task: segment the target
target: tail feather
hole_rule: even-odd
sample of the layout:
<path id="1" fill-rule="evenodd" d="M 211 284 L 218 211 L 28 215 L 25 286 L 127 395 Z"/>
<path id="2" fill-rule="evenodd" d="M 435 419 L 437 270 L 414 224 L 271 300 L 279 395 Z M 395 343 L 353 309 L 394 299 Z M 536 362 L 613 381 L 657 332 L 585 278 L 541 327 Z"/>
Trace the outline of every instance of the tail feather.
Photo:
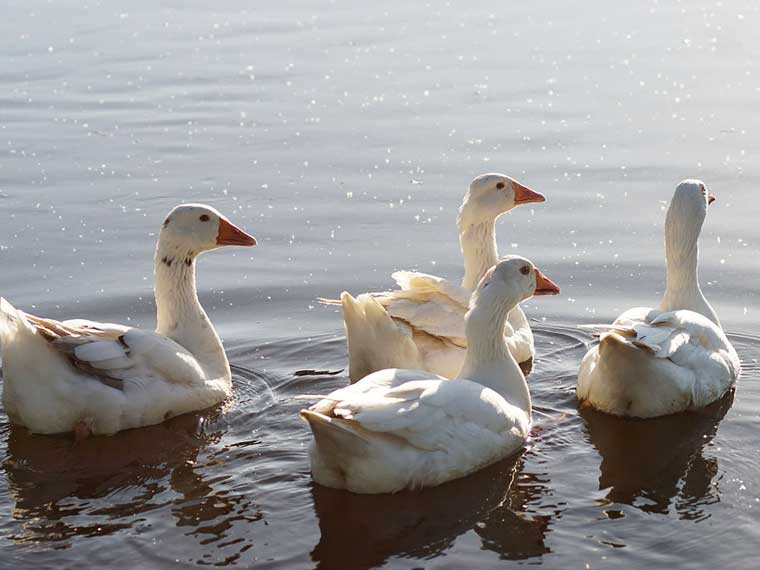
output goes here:
<path id="1" fill-rule="evenodd" d="M 631 335 L 627 330 L 612 330 L 614 331 L 601 333 L 597 334 L 600 339 L 600 352 L 605 356 L 613 357 L 635 358 L 640 357 L 642 351 L 655 356 L 660 356 L 663 350 L 663 346 L 655 342 L 649 338 L 643 338 L 637 335 L 635 330 Z M 679 344 L 674 344 L 673 350 L 661 356 L 666 357 L 679 347 L 682 342 Z M 682 340 L 678 337 L 676 340 Z"/>
<path id="2" fill-rule="evenodd" d="M 18 313 L 16 309 L 4 297 L 0 297 L 0 314 L 11 317 L 17 317 Z"/>
<path id="3" fill-rule="evenodd" d="M 333 457 L 337 459 L 343 456 L 365 456 L 370 442 L 368 437 L 363 433 L 363 429 L 352 421 L 330 417 L 315 411 L 305 409 L 300 411 L 300 416 L 309 423 L 322 457 Z"/>
<path id="4" fill-rule="evenodd" d="M 419 368 L 419 353 L 414 342 L 411 328 L 406 324 L 394 321 L 379 302 L 371 294 L 363 294 L 355 298 L 343 291 L 341 298 L 349 352 L 350 376 L 352 383 L 375 371 L 390 368 Z"/>
<path id="5" fill-rule="evenodd" d="M 604 353 L 605 356 L 610 355 L 617 355 L 620 350 L 620 354 L 631 354 L 639 351 L 639 349 L 635 343 L 635 339 L 629 340 L 622 334 L 617 331 L 612 332 L 608 332 L 600 334 L 600 353 Z"/>
<path id="6" fill-rule="evenodd" d="M 659 359 L 653 357 L 651 346 L 642 343 L 635 339 L 628 339 L 615 332 L 603 333 L 599 342 L 598 381 L 589 385 L 587 397 L 598 407 L 604 411 L 617 415 L 640 417 L 648 417 L 670 412 L 666 404 L 670 402 L 677 403 L 683 396 L 675 391 L 671 391 L 670 383 L 663 383 L 660 375 L 654 366 Z M 658 394 L 656 401 L 651 398 L 654 393 Z M 661 411 L 659 404 L 665 406 Z"/>
<path id="7" fill-rule="evenodd" d="M 17 324 L 23 321 L 17 310 L 4 298 L 0 296 L 0 341 L 3 341 L 6 336 L 16 330 Z"/>
<path id="8" fill-rule="evenodd" d="M 632 369 L 632 361 L 638 361 L 644 356 L 647 350 L 634 339 L 629 339 L 617 332 L 609 332 L 600 334 L 599 351 L 600 359 L 609 368 L 615 370 L 618 376 L 626 376 L 625 372 Z M 636 379 L 632 376 L 631 381 Z"/>
<path id="9" fill-rule="evenodd" d="M 368 321 L 375 323 L 381 323 L 385 325 L 391 325 L 395 326 L 390 316 L 385 309 L 373 296 L 366 294 L 359 296 L 359 300 L 363 304 L 365 316 Z"/>

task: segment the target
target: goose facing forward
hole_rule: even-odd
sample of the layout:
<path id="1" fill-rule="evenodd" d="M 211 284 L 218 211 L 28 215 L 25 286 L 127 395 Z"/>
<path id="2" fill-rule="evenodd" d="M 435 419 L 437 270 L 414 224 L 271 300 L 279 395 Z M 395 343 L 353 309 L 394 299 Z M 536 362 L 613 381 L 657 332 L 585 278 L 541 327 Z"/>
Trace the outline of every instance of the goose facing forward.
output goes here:
<path id="1" fill-rule="evenodd" d="M 704 296 L 698 283 L 698 239 L 709 206 L 715 199 L 699 180 L 685 180 L 678 185 L 668 210 L 665 223 L 665 244 L 667 268 L 666 291 L 659 308 L 637 307 L 624 312 L 612 325 L 586 325 L 582 327 L 600 330 L 600 343 L 586 354 L 580 366 L 576 397 L 586 404 L 610 414 L 646 418 L 701 408 L 722 397 L 734 384 L 740 373 L 739 357 L 723 331 L 716 313 Z"/>
<path id="2" fill-rule="evenodd" d="M 558 294 L 560 289 L 524 258 L 511 255 L 486 272 L 472 298 L 465 325 L 468 345 L 464 366 L 456 379 L 449 380 L 421 370 L 392 369 L 375 372 L 348 387 L 335 391 L 300 415 L 309 423 L 314 436 L 311 452 L 312 473 L 315 481 L 328 487 L 343 488 L 359 493 L 382 493 L 433 485 L 464 476 L 511 454 L 523 446 L 531 429 L 531 398 L 525 378 L 505 342 L 503 333 L 508 314 L 518 303 L 535 295 Z"/>
<path id="3" fill-rule="evenodd" d="M 25 426 L 32 432 L 48 434 L 74 431 L 79 437 L 91 434 L 112 434 L 121 430 L 159 423 L 169 417 L 212 406 L 227 398 L 232 390 L 230 367 L 218 335 L 198 300 L 195 279 L 195 260 L 200 253 L 227 245 L 253 246 L 255 239 L 235 226 L 214 208 L 196 203 L 174 207 L 161 227 L 155 255 L 155 292 L 157 311 L 157 330 L 152 332 L 121 325 L 80 320 L 58 321 L 36 317 L 16 309 L 4 299 L 0 299 L 0 338 L 3 355 L 3 404 L 12 422 Z"/>
<path id="4" fill-rule="evenodd" d="M 397 271 L 392 276 L 401 290 L 359 295 L 356 299 L 345 291 L 341 297 L 349 354 L 350 379 L 354 382 L 374 371 L 390 368 L 408 368 L 423 369 L 448 378 L 456 377 L 464 362 L 467 344 L 464 319 L 473 290 L 486 272 L 499 260 L 495 235 L 495 222 L 502 215 L 520 205 L 545 201 L 545 197 L 502 174 L 484 174 L 473 180 L 460 208 L 457 220 L 465 272 L 461 286 L 439 277 L 418 272 Z M 534 339 L 528 320 L 517 304 L 508 315 L 504 333 L 511 352 L 526 374 L 530 371 L 534 354 Z"/>

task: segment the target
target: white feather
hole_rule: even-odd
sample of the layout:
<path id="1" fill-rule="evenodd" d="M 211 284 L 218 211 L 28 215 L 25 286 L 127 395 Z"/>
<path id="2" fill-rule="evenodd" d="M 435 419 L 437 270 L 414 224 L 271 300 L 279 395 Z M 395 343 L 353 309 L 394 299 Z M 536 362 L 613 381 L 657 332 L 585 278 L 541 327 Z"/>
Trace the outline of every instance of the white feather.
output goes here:
<path id="1" fill-rule="evenodd" d="M 578 376 L 577 397 L 600 410 L 617 415 L 644 417 L 652 417 L 701 408 L 720 398 L 734 385 L 740 373 L 740 363 L 737 353 L 723 332 L 716 314 L 702 294 L 697 279 L 697 241 L 707 207 L 704 186 L 700 181 L 685 181 L 678 186 L 666 218 L 667 289 L 660 309 L 641 307 L 631 309 L 620 315 L 612 325 L 587 325 L 582 327 L 602 331 L 599 346 L 593 347 L 583 359 Z"/>
<path id="2" fill-rule="evenodd" d="M 520 449 L 528 437 L 531 423 L 530 397 L 525 379 L 505 343 L 500 346 L 492 340 L 500 336 L 510 308 L 528 296 L 508 276 L 518 275 L 522 258 L 501 261 L 484 281 L 490 280 L 486 295 L 481 284 L 467 319 L 468 357 L 461 377 L 450 380 L 419 370 L 389 369 L 372 373 L 354 384 L 333 392 L 301 414 L 308 421 L 315 437 L 311 453 L 313 477 L 321 484 L 362 493 L 396 492 L 402 489 L 435 485 L 470 473 Z"/>
<path id="3" fill-rule="evenodd" d="M 111 434 L 120 430 L 158 423 L 169 417 L 217 404 L 229 396 L 232 390 L 230 369 L 221 342 L 197 299 L 194 264 L 185 262 L 199 252 L 216 247 L 223 217 L 213 208 L 200 205 L 182 205 L 172 211 L 160 234 L 155 258 L 158 325 L 156 333 L 120 325 L 77 319 L 60 322 L 28 315 L 16 310 L 4 299 L 0 299 L 0 337 L 3 349 L 3 404 L 11 420 L 37 433 L 56 433 L 70 431 L 83 421 L 97 434 Z M 203 223 L 201 216 L 216 221 Z M 175 257 L 182 254 L 180 263 Z"/>
<path id="4" fill-rule="evenodd" d="M 405 368 L 420 368 L 451 379 L 458 374 L 464 361 L 467 342 L 464 332 L 464 317 L 468 309 L 472 289 L 488 269 L 498 261 L 495 238 L 495 219 L 515 206 L 513 202 L 502 200 L 503 190 L 496 186 L 500 181 L 503 189 L 511 180 L 503 175 L 487 175 L 475 178 L 463 202 L 458 221 L 461 245 L 465 260 L 465 276 L 462 286 L 437 276 L 413 271 L 397 271 L 391 275 L 401 289 L 372 294 L 398 326 L 394 329 L 388 325 L 387 318 L 372 312 L 356 311 L 354 302 L 342 302 L 350 355 L 350 377 L 353 382 L 372 372 L 390 367 Z M 520 307 L 516 306 L 510 313 L 504 331 L 509 350 L 519 362 L 529 363 L 534 355 L 534 339 L 528 320 Z M 367 304 L 360 295 L 354 301 Z"/>

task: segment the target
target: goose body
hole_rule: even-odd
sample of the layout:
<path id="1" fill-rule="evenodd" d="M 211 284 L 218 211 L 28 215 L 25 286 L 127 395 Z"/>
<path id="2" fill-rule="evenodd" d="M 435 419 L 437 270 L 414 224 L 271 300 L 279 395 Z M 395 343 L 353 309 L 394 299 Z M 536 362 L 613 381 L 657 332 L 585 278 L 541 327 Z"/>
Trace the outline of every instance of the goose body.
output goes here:
<path id="1" fill-rule="evenodd" d="M 47 434 L 73 431 L 79 434 L 112 434 L 121 430 L 159 423 L 170 417 L 211 406 L 226 399 L 231 393 L 231 372 L 220 340 L 198 299 L 195 284 L 195 258 L 199 253 L 224 245 L 254 245 L 256 241 L 209 206 L 188 204 L 176 207 L 166 218 L 159 237 L 155 258 L 155 288 L 158 317 L 157 331 L 152 332 L 121 325 L 76 319 L 61 322 L 29 315 L 15 308 L 6 299 L 0 299 L 0 335 L 3 357 L 3 404 L 11 420 L 33 432 Z"/>
<path id="2" fill-rule="evenodd" d="M 666 218 L 665 237 L 667 265 L 667 289 L 659 308 L 638 307 L 627 311 L 618 317 L 612 325 L 585 325 L 598 331 L 600 342 L 587 353 L 580 366 L 577 388 L 578 399 L 602 411 L 616 415 L 647 418 L 701 408 L 719 399 L 734 385 L 740 373 L 740 362 L 736 352 L 723 331 L 716 313 L 703 295 L 698 282 L 698 239 L 709 205 L 714 199 L 699 180 L 686 180 L 677 187 Z"/>
<path id="3" fill-rule="evenodd" d="M 485 174 L 473 180 L 461 206 L 457 222 L 460 234 L 460 243 L 464 259 L 465 274 L 461 285 L 437 276 L 411 271 L 398 271 L 392 275 L 400 289 L 392 291 L 363 294 L 355 298 L 344 292 L 340 301 L 327 301 L 342 304 L 348 344 L 350 376 L 352 383 L 375 371 L 387 368 L 419 368 L 447 378 L 455 378 L 464 363 L 467 345 L 464 317 L 468 309 L 471 294 L 483 275 L 499 260 L 494 230 L 497 218 L 518 205 L 545 201 L 544 196 L 501 174 Z M 526 373 L 530 371 L 534 350 L 533 334 L 524 312 L 517 304 L 510 312 L 505 322 L 504 336 L 511 352 Z"/>
<path id="4" fill-rule="evenodd" d="M 517 303 L 534 295 L 559 293 L 559 289 L 526 259 L 515 256 L 506 258 L 486 273 L 473 296 L 466 320 L 467 354 L 461 373 L 452 381 L 423 370 L 390 369 L 378 371 L 345 388 L 335 391 L 301 414 L 308 422 L 314 435 L 311 457 L 313 479 L 323 485 L 363 493 L 385 493 L 438 484 L 464 476 L 513 453 L 524 445 L 531 428 L 531 400 L 525 378 L 504 341 L 503 328 L 509 312 Z"/>

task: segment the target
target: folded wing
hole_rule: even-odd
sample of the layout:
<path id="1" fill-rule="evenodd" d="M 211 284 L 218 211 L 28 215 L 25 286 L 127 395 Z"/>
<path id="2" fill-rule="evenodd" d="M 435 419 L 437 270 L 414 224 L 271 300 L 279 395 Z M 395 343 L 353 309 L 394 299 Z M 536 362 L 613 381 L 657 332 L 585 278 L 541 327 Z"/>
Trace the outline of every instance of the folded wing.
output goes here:
<path id="1" fill-rule="evenodd" d="M 445 279 L 422 273 L 406 271 L 397 271 L 392 276 L 401 289 L 396 291 L 384 292 L 375 294 L 376 299 L 381 303 L 392 317 L 406 322 L 416 329 L 447 340 L 461 347 L 467 347 L 464 325 L 464 317 L 468 309 L 470 297 L 470 291 Z"/>
<path id="2" fill-rule="evenodd" d="M 353 422 L 369 432 L 390 434 L 400 438 L 409 445 L 424 451 L 447 450 L 464 441 L 470 441 L 487 435 L 500 436 L 519 424 L 518 411 L 510 408 L 499 395 L 488 388 L 466 380 L 421 379 L 408 381 L 396 386 L 368 387 L 364 381 L 336 392 L 312 408 L 323 414 Z"/>
<path id="3" fill-rule="evenodd" d="M 189 352 L 172 340 L 152 332 L 114 324 L 81 320 L 57 321 L 25 314 L 28 323 L 55 349 L 65 356 L 73 366 L 114 388 L 124 390 L 124 382 L 160 379 L 173 383 L 188 384 L 204 380 L 204 373 L 197 361 Z"/>
<path id="4" fill-rule="evenodd" d="M 656 358 L 666 358 L 678 362 L 681 356 L 691 348 L 696 347 L 705 351 L 718 351 L 725 347 L 725 340 L 709 319 L 695 312 L 683 310 L 668 312 L 651 311 L 628 316 L 624 314 L 612 325 L 590 324 L 579 327 L 596 331 L 596 336 L 602 336 L 607 333 L 617 333 L 628 343 L 649 353 Z"/>

